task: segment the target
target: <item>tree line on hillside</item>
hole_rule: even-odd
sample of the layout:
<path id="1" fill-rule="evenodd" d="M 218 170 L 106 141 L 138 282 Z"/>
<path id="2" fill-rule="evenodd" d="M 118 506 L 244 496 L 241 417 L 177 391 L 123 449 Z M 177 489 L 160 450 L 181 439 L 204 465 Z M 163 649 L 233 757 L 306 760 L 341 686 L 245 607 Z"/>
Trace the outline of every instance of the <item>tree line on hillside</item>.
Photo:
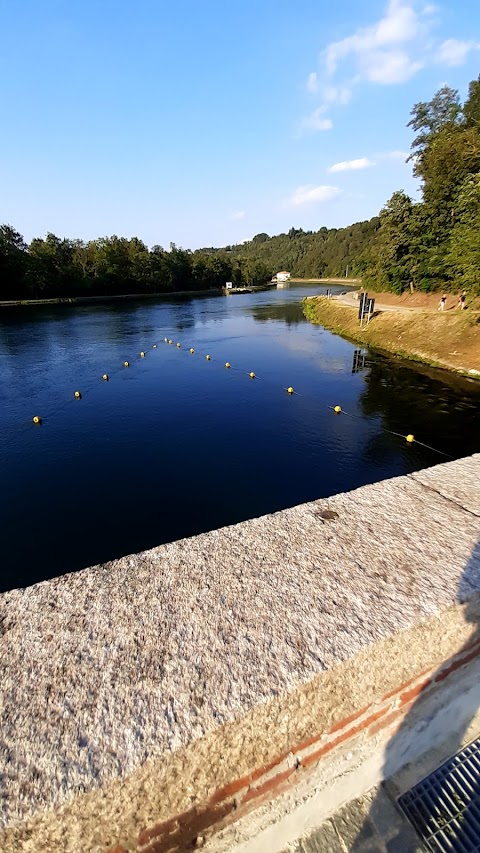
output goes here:
<path id="1" fill-rule="evenodd" d="M 245 244 L 189 251 L 171 244 L 169 252 L 156 245 L 150 249 L 138 238 L 127 239 L 114 236 L 91 241 L 61 239 L 53 234 L 33 239 L 29 245 L 11 225 L 0 226 L 0 300 L 38 298 L 200 291 L 223 286 L 227 280 L 239 285 L 261 285 L 282 268 L 290 271 L 293 276 L 314 278 L 346 275 L 362 277 L 366 286 L 400 292 L 410 287 L 426 290 L 462 288 L 474 294 L 480 293 L 480 78 L 470 83 L 468 96 L 462 106 L 458 92 L 444 85 L 429 102 L 419 102 L 413 107 L 409 124 L 415 133 L 410 158 L 415 176 L 421 179 L 422 199 L 416 203 L 401 190 L 395 192 L 377 217 L 339 229 L 320 228 L 317 232 L 293 228 L 273 238 L 262 232 Z"/>
<path id="2" fill-rule="evenodd" d="M 10 226 L 4 224 L 0 229 L 0 300 L 14 300 L 135 294 L 175 293 L 181 291 L 201 291 L 224 286 L 226 281 L 231 281 L 236 285 L 260 285 L 270 278 L 269 270 L 261 262 L 251 259 L 238 259 L 223 252 L 216 253 L 192 252 L 171 245 L 169 252 L 157 245 L 150 250 L 139 238 L 126 239 L 114 236 L 86 242 L 75 240 L 62 239 L 51 233 L 44 238 L 34 238 L 28 246 L 21 235 Z"/>
<path id="3" fill-rule="evenodd" d="M 307 278 L 320 278 L 326 276 L 362 276 L 368 268 L 368 252 L 374 241 L 379 224 L 378 216 L 368 221 L 363 221 L 341 229 L 322 227 L 316 232 L 292 228 L 286 233 L 271 237 L 264 233 L 256 235 L 251 241 L 239 246 L 226 247 L 238 258 L 254 260 L 265 263 L 273 273 L 282 270 L 289 270 L 294 277 Z"/>

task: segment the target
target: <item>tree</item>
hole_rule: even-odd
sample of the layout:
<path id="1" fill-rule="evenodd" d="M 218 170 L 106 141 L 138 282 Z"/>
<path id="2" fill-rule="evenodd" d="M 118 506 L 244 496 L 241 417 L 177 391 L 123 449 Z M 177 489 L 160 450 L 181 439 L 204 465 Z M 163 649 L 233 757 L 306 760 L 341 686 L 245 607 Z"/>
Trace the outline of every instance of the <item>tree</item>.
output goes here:
<path id="1" fill-rule="evenodd" d="M 415 228 L 415 209 L 411 198 L 402 191 L 397 191 L 392 196 L 380 213 L 380 221 L 377 237 L 372 255 L 370 278 L 375 286 L 392 290 L 398 294 L 408 287 L 412 278 L 414 263 L 414 259 L 412 255 L 412 235 Z"/>
<path id="2" fill-rule="evenodd" d="M 480 173 L 468 177 L 464 182 L 459 191 L 455 207 L 455 223 L 452 230 L 448 260 L 460 286 L 465 288 L 476 294 L 480 294 Z"/>
<path id="3" fill-rule="evenodd" d="M 414 162 L 414 174 L 419 177 L 423 177 L 422 172 L 423 154 L 433 138 L 443 127 L 455 125 L 460 121 L 461 109 L 458 91 L 444 85 L 435 95 L 430 102 L 419 102 L 412 108 L 410 120 L 406 127 L 411 127 L 417 134 L 411 145 L 412 153 L 410 157 Z"/>
<path id="4" fill-rule="evenodd" d="M 472 81 L 469 85 L 469 94 L 463 108 L 464 123 L 465 127 L 475 128 L 475 129 L 480 130 L 480 77 L 476 80 Z"/>
<path id="5" fill-rule="evenodd" d="M 25 278 L 27 263 L 26 244 L 21 234 L 9 225 L 1 225 L 0 230 L 0 299 L 16 299 L 23 298 L 26 294 L 26 285 Z"/>

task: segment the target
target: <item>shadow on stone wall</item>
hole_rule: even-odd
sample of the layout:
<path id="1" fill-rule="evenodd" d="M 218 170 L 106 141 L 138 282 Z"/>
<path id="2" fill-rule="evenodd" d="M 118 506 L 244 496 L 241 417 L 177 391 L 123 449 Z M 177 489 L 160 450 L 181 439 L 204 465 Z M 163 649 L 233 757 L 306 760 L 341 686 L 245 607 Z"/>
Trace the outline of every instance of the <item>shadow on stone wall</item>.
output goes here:
<path id="1" fill-rule="evenodd" d="M 468 641 L 433 675 L 433 680 L 458 662 L 458 656 L 464 653 L 467 658 L 473 644 L 480 639 L 480 539 L 473 550 L 463 573 L 458 587 L 457 600 L 460 605 L 466 603 L 465 620 L 472 623 L 476 628 Z M 409 853 L 421 849 L 420 842 L 409 846 L 404 834 L 407 825 L 402 826 L 400 820 L 397 827 L 390 832 L 387 840 L 382 841 L 376 829 L 379 823 L 378 819 L 384 809 L 384 802 L 380 793 L 372 803 L 367 817 L 353 844 L 349 847 L 350 853 L 386 853 Z M 388 781 L 402 766 L 418 757 L 412 754 L 412 744 L 411 735 L 413 727 L 428 726 L 430 721 L 424 719 L 419 723 L 421 717 L 419 705 L 422 701 L 420 697 L 403 720 L 402 724 L 386 746 L 383 767 L 382 778 Z M 450 745 L 449 754 L 453 755 L 463 747 L 463 738 L 476 714 L 471 712 L 461 721 L 455 738 Z M 469 812 L 468 806 L 461 822 L 460 837 L 464 835 L 464 842 L 468 840 L 467 832 Z M 460 849 L 471 849 L 469 839 L 466 845 Z M 472 656 L 478 654 L 478 650 L 473 650 Z M 432 809 L 436 805 L 432 799 Z"/>

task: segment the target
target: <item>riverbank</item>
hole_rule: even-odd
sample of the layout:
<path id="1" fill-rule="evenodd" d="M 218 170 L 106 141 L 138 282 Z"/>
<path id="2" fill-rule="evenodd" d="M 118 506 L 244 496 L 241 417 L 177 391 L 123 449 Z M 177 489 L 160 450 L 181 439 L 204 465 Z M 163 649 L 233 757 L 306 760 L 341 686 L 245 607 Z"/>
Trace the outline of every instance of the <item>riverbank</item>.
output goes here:
<path id="1" fill-rule="evenodd" d="M 108 304 L 120 301 L 145 300 L 155 300 L 159 299 L 199 295 L 220 295 L 222 291 L 216 288 L 212 288 L 207 290 L 173 291 L 160 293 L 111 295 L 82 297 L 72 297 L 41 299 L 16 300 L 0 301 L 0 308 L 23 307 L 30 307 L 40 305 L 73 304 Z"/>
<path id="2" fill-rule="evenodd" d="M 341 284 L 350 287 L 361 284 L 361 278 L 330 277 L 324 278 L 309 278 L 291 277 L 288 281 L 292 283 L 322 283 L 326 284 L 330 283 Z"/>
<path id="3" fill-rule="evenodd" d="M 395 354 L 403 358 L 474 376 L 480 373 L 480 315 L 475 312 L 441 313 L 426 310 L 404 311 L 387 311 L 376 313 L 368 325 L 361 330 L 358 319 L 358 304 L 354 307 L 323 297 L 308 297 L 304 302 L 304 314 L 311 322 L 322 325 L 327 329 L 362 345 Z"/>

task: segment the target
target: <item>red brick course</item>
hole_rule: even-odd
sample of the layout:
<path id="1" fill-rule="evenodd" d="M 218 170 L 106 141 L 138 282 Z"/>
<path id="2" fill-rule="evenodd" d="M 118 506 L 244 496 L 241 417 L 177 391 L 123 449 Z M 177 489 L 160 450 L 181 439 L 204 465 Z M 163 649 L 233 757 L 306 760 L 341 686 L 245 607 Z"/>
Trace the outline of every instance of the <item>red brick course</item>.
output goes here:
<path id="1" fill-rule="evenodd" d="M 427 675 L 432 675 L 432 667 L 417 674 L 405 682 L 384 695 L 381 700 L 382 702 L 387 700 L 396 696 L 419 679 L 420 678 Z"/>
<path id="2" fill-rule="evenodd" d="M 332 734 L 347 726 L 352 722 L 356 720 L 368 711 L 371 706 L 366 706 L 366 707 L 356 712 L 332 725 L 329 731 L 330 734 Z"/>
<path id="3" fill-rule="evenodd" d="M 468 654 L 458 659 L 451 664 L 445 669 L 443 670 L 436 676 L 435 681 L 437 683 L 442 681 L 449 675 L 454 671 L 476 658 L 480 653 L 480 645 Z"/>
<path id="4" fill-rule="evenodd" d="M 405 705 L 425 691 L 428 687 L 432 685 L 432 681 L 430 677 L 415 686 L 409 690 L 404 692 L 400 694 L 400 705 Z"/>
<path id="5" fill-rule="evenodd" d="M 318 750 L 300 758 L 300 764 L 305 767 L 309 766 L 314 763 L 320 758 L 351 737 L 365 729 L 382 716 L 386 714 L 391 709 L 387 707 L 379 710 L 361 721 L 358 725 L 351 728 L 346 731 L 338 737 L 331 741 L 327 742 Z"/>
<path id="6" fill-rule="evenodd" d="M 255 798 L 261 797 L 266 793 L 274 790 L 279 787 L 297 771 L 297 766 L 292 766 L 268 780 L 258 787 L 251 787 L 243 798 L 243 803 L 246 803 Z"/>
<path id="7" fill-rule="evenodd" d="M 393 711 L 388 715 L 383 717 L 377 722 L 369 728 L 368 733 L 369 736 L 373 736 L 381 730 L 387 728 L 394 722 L 398 722 L 407 715 L 415 703 L 412 700 L 412 702 Z"/>

